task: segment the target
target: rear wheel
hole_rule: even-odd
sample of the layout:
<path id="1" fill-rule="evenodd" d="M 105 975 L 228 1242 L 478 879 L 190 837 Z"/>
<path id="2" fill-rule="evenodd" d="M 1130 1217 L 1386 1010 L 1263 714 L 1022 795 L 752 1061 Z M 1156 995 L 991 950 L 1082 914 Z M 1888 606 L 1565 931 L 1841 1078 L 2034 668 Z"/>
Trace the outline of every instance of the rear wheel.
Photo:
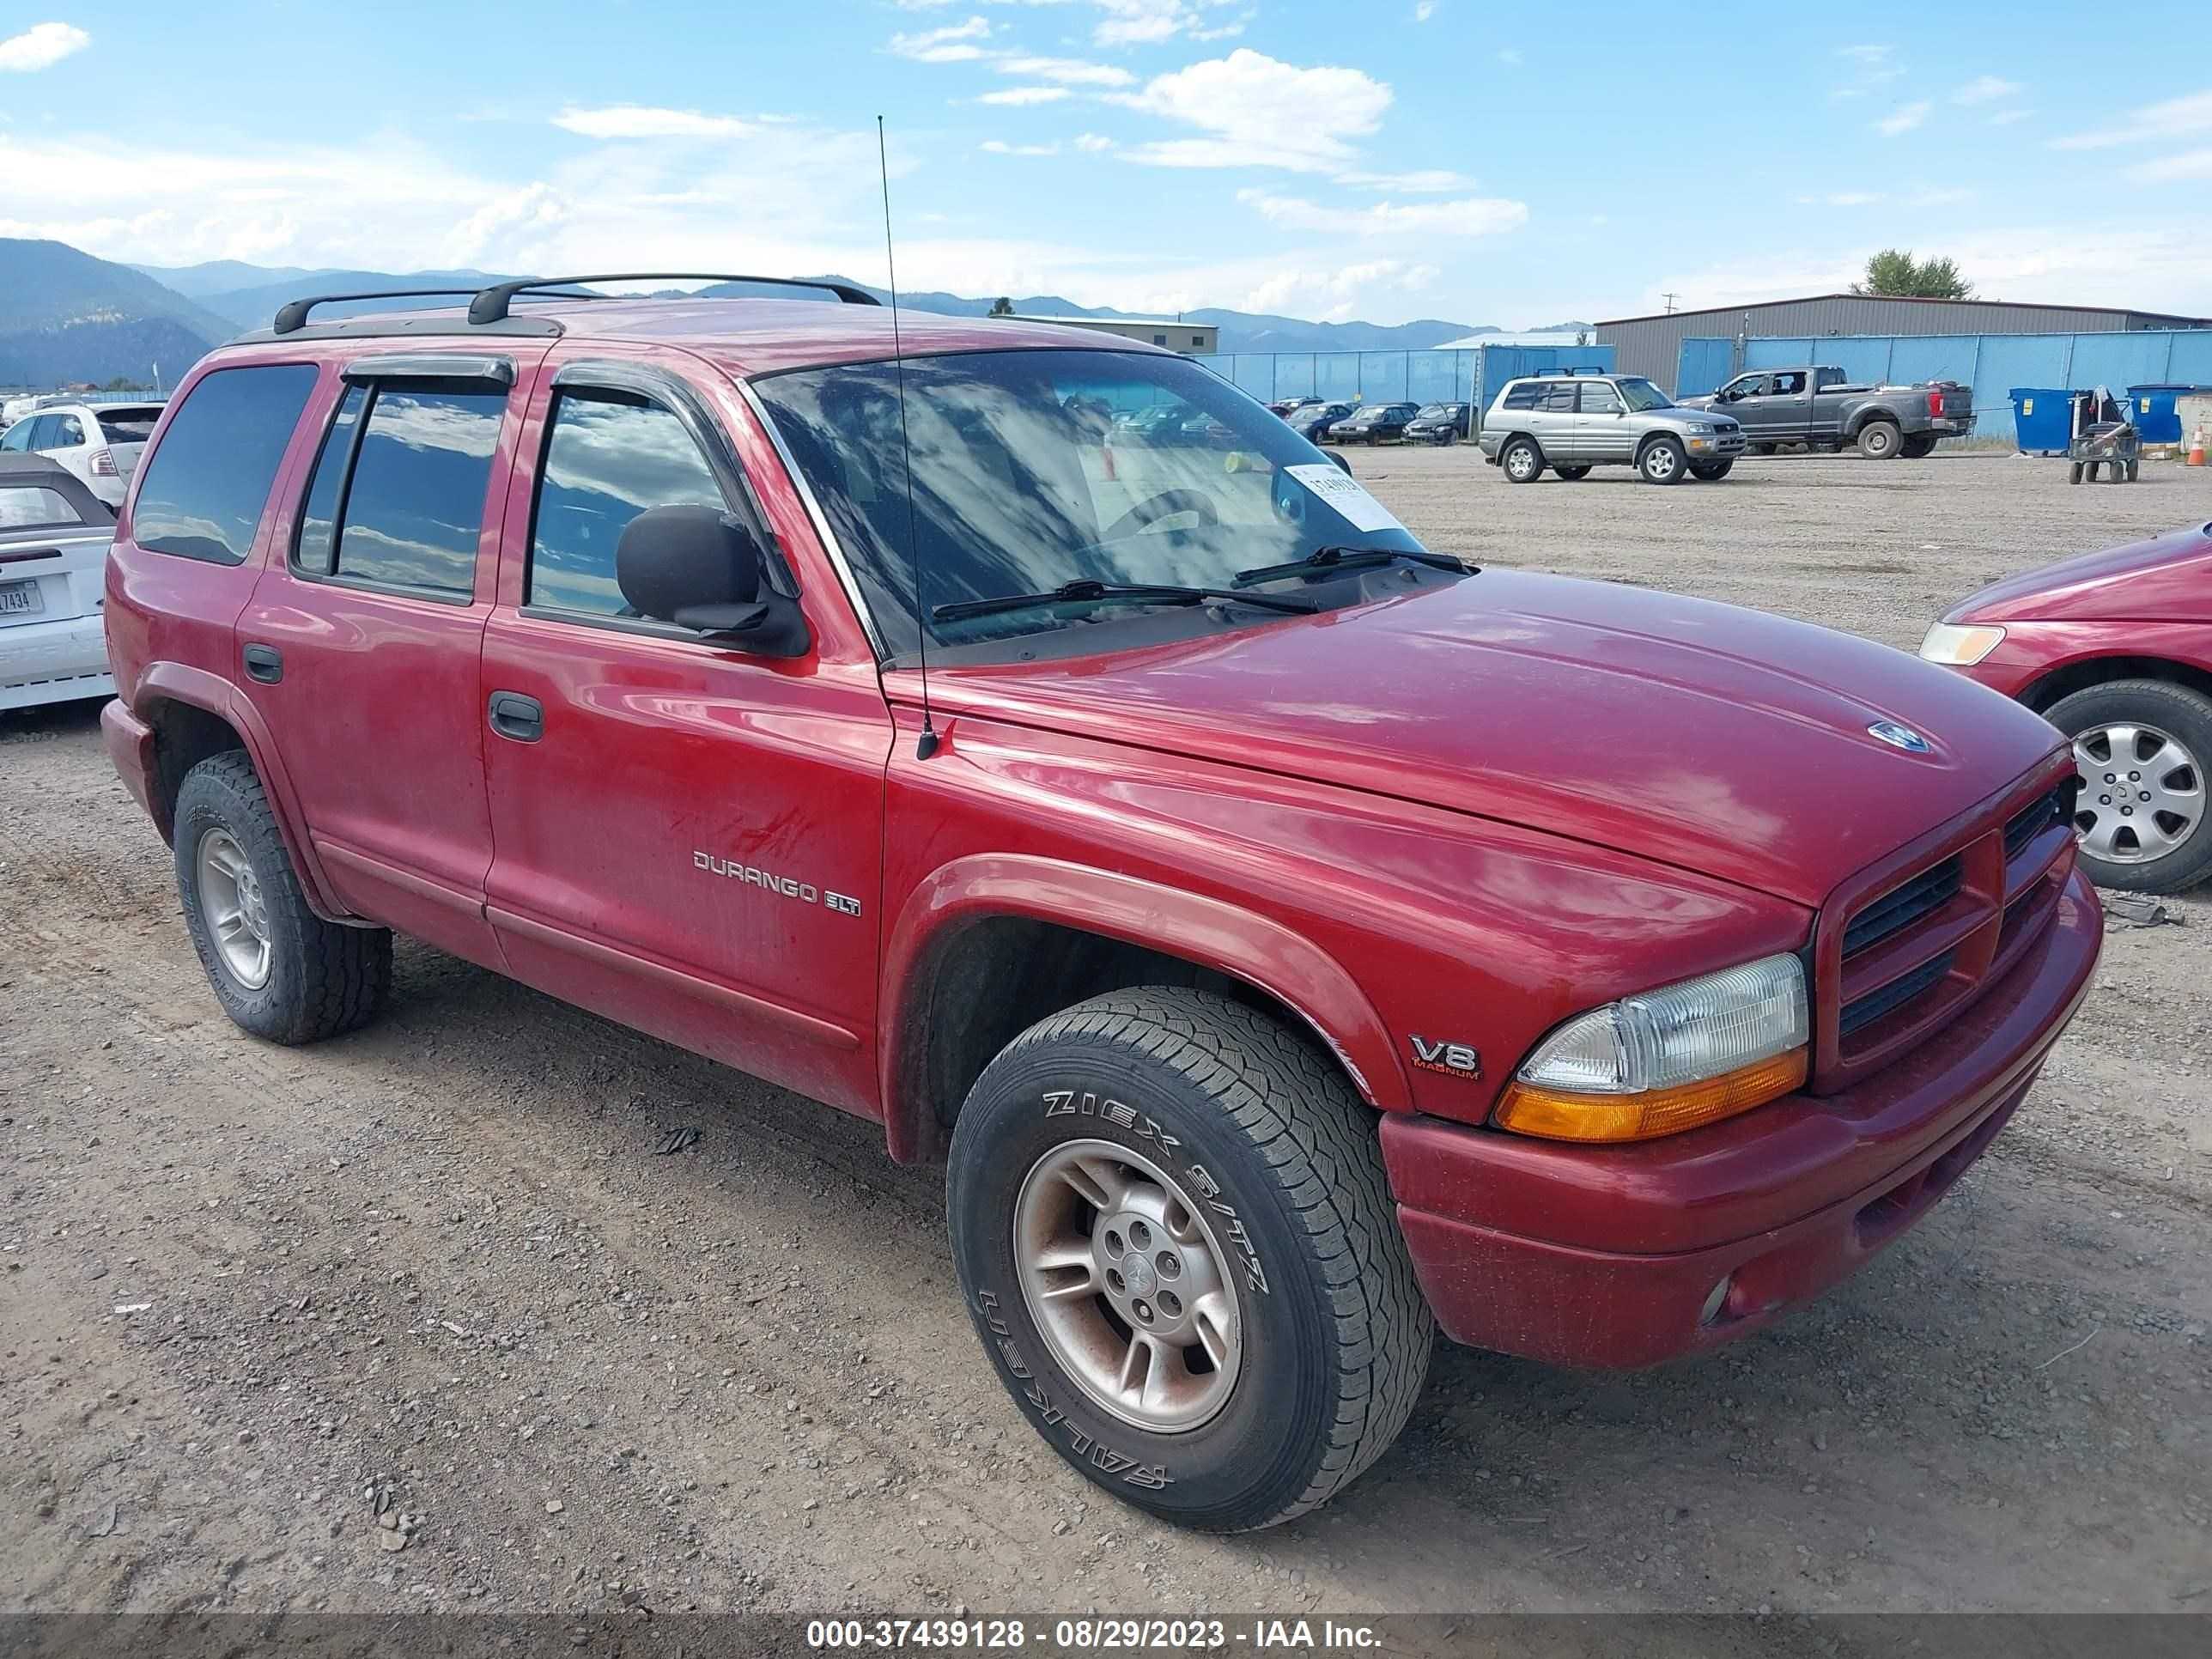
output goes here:
<path id="1" fill-rule="evenodd" d="M 1526 438 L 1516 438 L 1509 441 L 1500 458 L 1500 465 L 1508 480 L 1515 483 L 1525 483 L 1535 481 L 1541 474 L 1545 465 L 1541 453 L 1533 441 Z"/>
<path id="2" fill-rule="evenodd" d="M 1690 469 L 1692 475 L 1698 480 L 1710 482 L 1721 480 L 1728 476 L 1733 466 L 1733 458 L 1726 459 L 1692 464 Z"/>
<path id="3" fill-rule="evenodd" d="M 1130 1503 L 1183 1525 L 1227 1532 L 1275 1525 L 1325 1501 L 1389 1446 L 1419 1396 L 1434 1333 L 1393 1214 L 1371 1112 L 1311 1048 L 1267 1016 L 1207 992 L 1149 987 L 1095 998 L 1032 1026 L 987 1067 L 957 1117 L 947 1176 L 954 1263 L 980 1336 L 1005 1385 L 1055 1451 L 1090 1480 Z"/>
<path id="4" fill-rule="evenodd" d="M 2077 485 L 2083 482 L 2084 465 L 2076 461 L 2070 465 L 2069 480 L 2069 484 Z"/>
<path id="5" fill-rule="evenodd" d="M 1905 459 L 1923 459 L 1932 453 L 1938 441 L 1936 435 L 1929 434 L 1917 434 L 1904 437 L 1900 451 Z"/>
<path id="6" fill-rule="evenodd" d="M 1748 445 L 1749 453 L 1754 456 L 1771 457 L 1776 453 L 1779 447 L 1772 442 L 1759 442 Z"/>
<path id="7" fill-rule="evenodd" d="M 1553 469 L 1558 477 L 1565 481 L 1578 481 L 1587 477 L 1592 469 L 1590 465 L 1558 465 Z"/>
<path id="8" fill-rule="evenodd" d="M 1686 454 L 1679 441 L 1670 437 L 1662 436 L 1650 441 L 1638 455 L 1637 466 L 1639 475 L 1648 484 L 1669 485 L 1680 483 L 1686 471 Z"/>
<path id="9" fill-rule="evenodd" d="M 2212 698 L 2185 686 L 2153 679 L 2104 684 L 2072 694 L 2045 710 L 2048 720 L 2070 736 L 2081 787 L 2075 807 L 2081 861 L 2094 880 L 2102 886 L 2161 893 L 2176 891 L 2212 874 L 2212 831 L 2206 829 L 2207 786 L 2204 767 L 2212 761 Z"/>
<path id="10" fill-rule="evenodd" d="M 1858 432 L 1856 446 L 1862 456 L 1869 459 L 1885 460 L 1897 458 L 1903 446 L 1900 430 L 1896 422 L 1885 419 L 1869 420 Z"/>
<path id="11" fill-rule="evenodd" d="M 258 775 L 245 753 L 234 750 L 202 762 L 187 775 L 179 793 L 174 816 L 174 864 L 188 931 L 217 1000 L 232 1019 L 249 1033 L 283 1044 L 301 1044 L 350 1030 L 374 1017 L 389 988 L 392 936 L 386 930 L 343 927 L 319 918 L 307 903 Z"/>

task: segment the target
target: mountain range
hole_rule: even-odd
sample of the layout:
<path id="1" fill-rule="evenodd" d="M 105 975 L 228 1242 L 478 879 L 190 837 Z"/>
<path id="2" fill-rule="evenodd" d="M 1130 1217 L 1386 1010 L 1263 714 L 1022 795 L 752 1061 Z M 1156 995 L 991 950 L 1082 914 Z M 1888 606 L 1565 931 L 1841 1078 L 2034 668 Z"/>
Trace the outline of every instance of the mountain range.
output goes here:
<path id="1" fill-rule="evenodd" d="M 266 325 L 281 303 L 307 295 L 410 288 L 472 289 L 505 278 L 501 274 L 471 270 L 394 272 L 264 266 L 228 259 L 186 266 L 131 265 L 102 260 L 61 242 L 0 238 L 0 386 L 46 387 L 82 382 L 172 383 L 202 352 L 237 333 Z M 1215 326 L 1222 353 L 1420 349 L 1497 328 L 1430 319 L 1392 325 L 1315 322 L 1286 316 L 1208 307 L 1182 313 L 1182 320 Z M 1060 295 L 1006 296 L 1019 314 L 1127 319 L 1146 313 L 1079 306 Z M 946 314 L 979 317 L 991 313 L 995 299 L 924 291 L 901 295 L 903 307 Z M 319 316 L 453 304 L 462 296 L 452 292 L 440 296 L 346 304 L 323 308 Z M 743 283 L 704 289 L 708 294 L 746 293 Z M 881 300 L 885 290 L 857 283 Z"/>

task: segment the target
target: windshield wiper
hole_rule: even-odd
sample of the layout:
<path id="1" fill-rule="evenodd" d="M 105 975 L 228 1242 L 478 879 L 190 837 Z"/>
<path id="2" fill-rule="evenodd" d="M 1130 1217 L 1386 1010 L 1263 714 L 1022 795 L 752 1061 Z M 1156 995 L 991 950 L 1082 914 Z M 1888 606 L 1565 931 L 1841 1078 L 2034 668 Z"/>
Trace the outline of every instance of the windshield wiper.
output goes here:
<path id="1" fill-rule="evenodd" d="M 933 605 L 930 614 L 933 621 L 945 622 L 1060 603 L 1096 603 L 1131 600 L 1170 605 L 1197 605 L 1212 601 L 1224 601 L 1284 612 L 1310 614 L 1319 609 L 1315 602 L 1302 599 L 1254 595 L 1226 589 L 1170 585 L 1110 583 L 1079 578 L 1050 590 Z"/>
<path id="2" fill-rule="evenodd" d="M 1456 574 L 1476 574 L 1480 568 L 1452 556 L 1420 550 L 1326 546 L 1300 560 L 1244 570 L 1234 576 L 1234 586 L 1239 588 L 1285 576 L 1363 569 L 1402 560 Z"/>

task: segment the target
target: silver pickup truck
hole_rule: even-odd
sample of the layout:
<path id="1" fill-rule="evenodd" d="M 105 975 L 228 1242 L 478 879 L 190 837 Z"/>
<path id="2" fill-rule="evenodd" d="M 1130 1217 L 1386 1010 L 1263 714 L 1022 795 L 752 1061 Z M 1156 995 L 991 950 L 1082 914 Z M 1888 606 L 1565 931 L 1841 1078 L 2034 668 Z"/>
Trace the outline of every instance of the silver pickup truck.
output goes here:
<path id="1" fill-rule="evenodd" d="M 1973 424 L 1972 388 L 1949 380 L 1890 386 L 1850 383 L 1839 367 L 1810 365 L 1755 370 L 1739 374 L 1710 395 L 1680 399 L 1683 405 L 1723 412 L 1741 422 L 1753 453 L 1771 453 L 1782 445 L 1800 444 L 1827 452 L 1854 445 L 1867 459 L 1922 458 L 1943 437 L 1968 435 Z"/>

